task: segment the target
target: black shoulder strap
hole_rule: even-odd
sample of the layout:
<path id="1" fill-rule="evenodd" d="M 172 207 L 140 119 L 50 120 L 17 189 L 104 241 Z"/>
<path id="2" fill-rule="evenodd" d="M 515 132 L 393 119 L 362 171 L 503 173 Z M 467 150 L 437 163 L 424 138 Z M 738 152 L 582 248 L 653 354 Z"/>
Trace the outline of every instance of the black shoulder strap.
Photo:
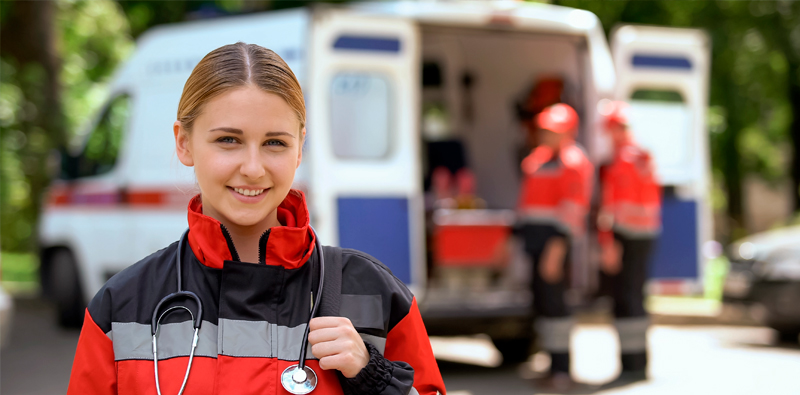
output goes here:
<path id="1" fill-rule="evenodd" d="M 329 246 L 322 246 L 322 251 L 324 254 L 324 263 L 325 267 L 323 288 L 322 293 L 322 298 L 320 302 L 320 311 L 318 316 L 339 316 L 339 312 L 341 297 L 341 292 L 343 261 L 342 250 L 341 248 Z"/>

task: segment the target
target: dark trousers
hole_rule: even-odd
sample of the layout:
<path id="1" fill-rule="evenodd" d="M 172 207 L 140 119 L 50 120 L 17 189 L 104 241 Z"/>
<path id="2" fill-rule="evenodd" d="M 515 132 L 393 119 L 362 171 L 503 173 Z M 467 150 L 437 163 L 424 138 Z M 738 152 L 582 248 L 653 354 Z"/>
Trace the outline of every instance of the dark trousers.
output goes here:
<path id="1" fill-rule="evenodd" d="M 621 243 L 623 249 L 621 270 L 615 275 L 611 275 L 601 272 L 601 286 L 604 290 L 604 294 L 611 296 L 614 302 L 613 312 L 616 319 L 615 323 L 620 337 L 622 369 L 626 371 L 645 370 L 647 365 L 646 334 L 649 322 L 649 318 L 644 306 L 644 286 L 647 278 L 649 262 L 655 240 L 651 238 L 630 238 L 615 232 L 615 240 Z"/>
<path id="2" fill-rule="evenodd" d="M 565 301 L 565 293 L 568 287 L 568 269 L 569 243 L 567 247 L 567 253 L 563 262 L 564 274 L 561 281 L 557 283 L 550 283 L 544 280 L 539 273 L 539 268 L 543 252 L 547 241 L 554 237 L 565 237 L 555 227 L 547 225 L 523 225 L 521 230 L 526 252 L 530 257 L 533 264 L 533 269 L 531 285 L 532 289 L 534 313 L 536 318 L 537 333 L 541 341 L 542 348 L 551 353 L 551 372 L 569 372 L 570 354 L 568 345 L 571 326 L 571 314 Z"/>

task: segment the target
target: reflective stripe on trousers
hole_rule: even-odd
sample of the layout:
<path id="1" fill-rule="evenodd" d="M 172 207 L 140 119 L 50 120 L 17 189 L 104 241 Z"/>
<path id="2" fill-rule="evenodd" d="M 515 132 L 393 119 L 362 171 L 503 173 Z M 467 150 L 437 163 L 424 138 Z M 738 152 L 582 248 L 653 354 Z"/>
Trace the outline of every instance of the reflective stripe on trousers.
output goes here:
<path id="1" fill-rule="evenodd" d="M 638 353 L 645 352 L 647 348 L 647 333 L 650 323 L 650 318 L 647 316 L 640 316 L 642 317 L 617 318 L 614 323 L 616 329 L 619 335 L 620 343 L 620 350 L 622 354 Z"/>
<path id="2" fill-rule="evenodd" d="M 540 340 L 540 344 L 543 349 L 551 353 L 569 353 L 569 348 L 571 331 L 574 325 L 574 317 L 540 317 L 536 318 L 535 328 Z"/>

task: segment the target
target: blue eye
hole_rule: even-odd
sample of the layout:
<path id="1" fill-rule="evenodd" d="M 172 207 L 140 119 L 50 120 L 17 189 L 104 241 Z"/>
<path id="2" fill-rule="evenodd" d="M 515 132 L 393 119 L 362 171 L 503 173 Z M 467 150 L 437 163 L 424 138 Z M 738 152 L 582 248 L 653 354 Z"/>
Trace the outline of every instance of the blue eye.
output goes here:
<path id="1" fill-rule="evenodd" d="M 222 137 L 221 137 L 216 140 L 217 142 L 226 143 L 235 143 L 236 141 L 236 139 L 230 136 L 224 136 Z"/>
<path id="2" fill-rule="evenodd" d="M 274 139 L 272 140 L 268 140 L 266 143 L 266 145 L 277 146 L 287 146 L 287 144 L 281 140 L 278 140 Z"/>

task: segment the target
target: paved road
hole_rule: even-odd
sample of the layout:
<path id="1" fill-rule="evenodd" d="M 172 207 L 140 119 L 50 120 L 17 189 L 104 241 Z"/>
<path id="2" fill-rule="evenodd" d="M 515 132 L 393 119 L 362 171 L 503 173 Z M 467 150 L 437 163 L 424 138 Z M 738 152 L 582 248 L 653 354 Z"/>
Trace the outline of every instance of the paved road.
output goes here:
<path id="1" fill-rule="evenodd" d="M 800 392 L 796 377 L 800 367 L 800 347 L 793 345 L 774 346 L 774 333 L 767 328 L 723 326 L 656 326 L 649 332 L 652 351 L 651 381 L 628 388 L 605 392 L 605 394 L 734 394 L 796 394 Z M 65 393 L 72 359 L 79 332 L 60 330 L 53 325 L 52 310 L 39 300 L 18 300 L 12 335 L 8 346 L 0 354 L 0 391 L 5 395 L 44 395 Z M 502 395 L 531 394 L 535 391 L 525 378 L 530 372 L 527 365 L 490 368 L 443 362 L 441 368 L 450 395 Z M 598 383 L 611 379 L 619 368 L 614 356 L 618 346 L 610 326 L 597 324 L 579 326 L 572 337 L 576 351 L 573 374 L 586 381 Z M 462 348 L 474 355 L 490 355 L 495 352 L 485 339 L 467 339 Z"/>

